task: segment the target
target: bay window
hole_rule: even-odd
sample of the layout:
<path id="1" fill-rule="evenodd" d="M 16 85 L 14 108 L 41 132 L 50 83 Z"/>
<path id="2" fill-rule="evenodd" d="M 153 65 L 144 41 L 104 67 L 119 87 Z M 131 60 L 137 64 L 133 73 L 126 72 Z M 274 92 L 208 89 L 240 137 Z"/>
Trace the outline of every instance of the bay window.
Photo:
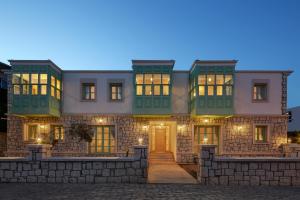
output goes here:
<path id="1" fill-rule="evenodd" d="M 135 85 L 136 83 L 136 95 L 139 96 L 143 95 L 150 96 L 159 96 L 161 95 L 166 96 L 170 95 L 170 74 L 162 74 L 158 73 L 154 74 L 144 73 L 146 74 L 136 74 Z"/>

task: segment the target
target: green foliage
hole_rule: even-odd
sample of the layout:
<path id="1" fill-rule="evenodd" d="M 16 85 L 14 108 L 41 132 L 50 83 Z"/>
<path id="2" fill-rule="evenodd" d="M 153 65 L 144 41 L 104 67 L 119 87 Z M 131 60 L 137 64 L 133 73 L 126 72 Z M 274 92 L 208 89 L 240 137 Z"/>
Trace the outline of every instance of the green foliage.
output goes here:
<path id="1" fill-rule="evenodd" d="M 94 132 L 91 126 L 88 125 L 83 123 L 72 123 L 69 131 L 70 135 L 74 138 L 78 138 L 80 142 L 81 141 L 83 140 L 87 142 L 91 142 L 93 137 Z"/>

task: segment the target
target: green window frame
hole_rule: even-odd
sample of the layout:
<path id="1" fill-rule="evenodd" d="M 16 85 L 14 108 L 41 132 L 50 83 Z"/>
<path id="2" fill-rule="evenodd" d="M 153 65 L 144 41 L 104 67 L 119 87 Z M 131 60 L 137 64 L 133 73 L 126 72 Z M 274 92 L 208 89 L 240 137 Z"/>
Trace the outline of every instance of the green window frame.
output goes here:
<path id="1" fill-rule="evenodd" d="M 135 75 L 135 80 L 136 96 L 143 96 L 141 95 L 150 96 L 170 96 L 170 92 L 171 76 L 170 74 L 162 73 L 139 73 Z"/>
<path id="2" fill-rule="evenodd" d="M 115 127 L 110 125 L 102 125 L 100 126 L 93 126 L 94 134 L 93 138 L 90 144 L 89 145 L 90 153 L 106 153 L 104 154 L 114 153 L 115 151 L 116 136 L 115 131 Z"/>
<path id="3" fill-rule="evenodd" d="M 194 128 L 194 153 L 198 153 L 197 150 L 198 150 L 197 146 L 200 144 L 213 144 L 217 145 L 217 152 L 219 152 L 220 133 L 220 127 L 218 126 L 212 126 L 196 125 Z"/>
<path id="4" fill-rule="evenodd" d="M 54 140 L 60 141 L 64 141 L 65 135 L 65 133 L 63 125 L 58 125 L 54 124 L 56 125 L 50 125 L 51 134 Z"/>

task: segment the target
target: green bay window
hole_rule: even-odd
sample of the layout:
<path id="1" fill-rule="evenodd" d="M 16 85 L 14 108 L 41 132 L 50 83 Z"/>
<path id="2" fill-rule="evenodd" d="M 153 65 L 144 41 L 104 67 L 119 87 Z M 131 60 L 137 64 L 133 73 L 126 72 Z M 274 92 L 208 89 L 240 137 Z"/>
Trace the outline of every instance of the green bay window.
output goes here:
<path id="1" fill-rule="evenodd" d="M 198 95 L 201 96 L 206 96 L 204 95 L 211 96 L 221 96 L 225 95 L 226 96 L 230 96 L 232 95 L 233 83 L 233 76 L 231 75 L 215 74 L 211 74 L 203 75 L 205 74 L 201 74 L 199 75 L 198 76 Z"/>
<path id="2" fill-rule="evenodd" d="M 170 74 L 159 74 L 161 73 L 154 74 L 147 73 L 143 74 L 136 74 L 136 82 L 135 80 L 136 88 L 136 95 L 139 96 L 145 95 L 146 96 L 158 96 L 163 95 L 161 96 L 166 96 L 170 95 Z"/>

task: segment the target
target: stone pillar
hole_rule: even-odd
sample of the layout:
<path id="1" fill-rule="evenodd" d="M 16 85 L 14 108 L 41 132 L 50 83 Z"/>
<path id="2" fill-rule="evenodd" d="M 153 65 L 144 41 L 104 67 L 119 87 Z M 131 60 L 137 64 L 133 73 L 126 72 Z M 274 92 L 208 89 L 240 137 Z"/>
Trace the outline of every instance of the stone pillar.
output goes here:
<path id="1" fill-rule="evenodd" d="M 199 145 L 199 151 L 198 156 L 199 160 L 198 171 L 197 178 L 198 176 L 198 181 L 203 184 L 208 184 L 209 180 L 209 176 L 214 176 L 214 174 L 211 174 L 215 171 L 209 169 L 212 169 L 214 162 L 213 162 L 215 155 L 215 150 L 217 146 L 218 145 L 213 145 L 210 144 L 206 145 Z"/>
<path id="2" fill-rule="evenodd" d="M 29 152 L 28 160 L 36 161 L 39 160 L 45 159 L 51 157 L 51 149 L 50 151 L 51 145 L 47 144 L 29 144 L 28 146 L 27 144 L 27 149 Z"/>
<path id="3" fill-rule="evenodd" d="M 148 146 L 146 145 L 137 145 L 133 147 L 134 149 L 134 158 L 138 160 L 134 162 L 138 165 L 142 173 L 140 179 L 139 177 L 138 183 L 145 183 L 147 182 L 148 172 Z"/>
<path id="4" fill-rule="evenodd" d="M 134 158 L 141 159 L 147 159 L 148 157 L 148 149 L 147 145 L 137 145 L 133 147 L 134 149 Z"/>

